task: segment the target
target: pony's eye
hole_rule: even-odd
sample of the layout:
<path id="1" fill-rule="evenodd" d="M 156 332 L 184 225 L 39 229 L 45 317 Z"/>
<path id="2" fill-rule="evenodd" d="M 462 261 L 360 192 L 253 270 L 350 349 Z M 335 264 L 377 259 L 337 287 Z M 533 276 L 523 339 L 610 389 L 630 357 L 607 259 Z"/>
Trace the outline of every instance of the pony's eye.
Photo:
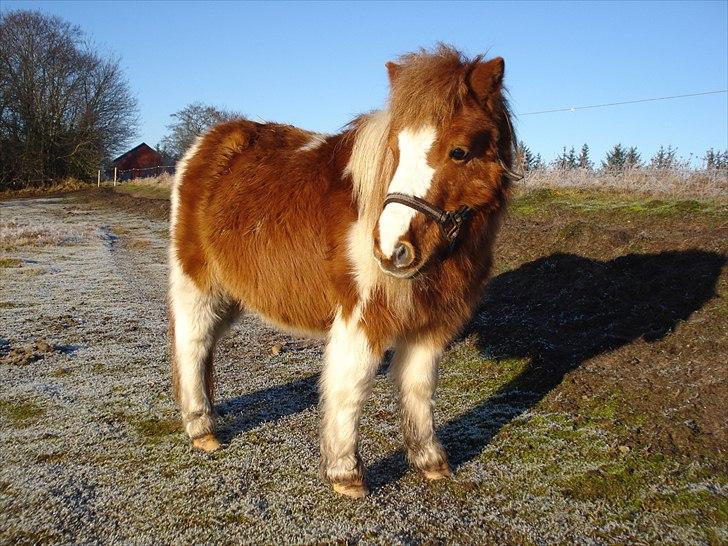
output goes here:
<path id="1" fill-rule="evenodd" d="M 467 151 L 462 148 L 458 147 L 451 149 L 449 156 L 450 155 L 452 159 L 457 161 L 461 161 L 465 159 L 467 155 Z"/>

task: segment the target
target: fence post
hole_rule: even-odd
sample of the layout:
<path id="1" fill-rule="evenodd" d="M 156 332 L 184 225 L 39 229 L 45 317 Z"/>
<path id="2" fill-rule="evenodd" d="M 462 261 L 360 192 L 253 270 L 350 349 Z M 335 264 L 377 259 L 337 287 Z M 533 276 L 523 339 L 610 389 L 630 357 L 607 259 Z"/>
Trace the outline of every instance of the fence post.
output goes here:
<path id="1" fill-rule="evenodd" d="M 97 187 L 100 187 L 101 171 L 102 170 L 98 170 L 97 181 Z"/>
<path id="2" fill-rule="evenodd" d="M 115 167 L 114 170 L 114 177 L 113 184 L 114 188 L 116 186 L 117 178 L 117 167 Z"/>

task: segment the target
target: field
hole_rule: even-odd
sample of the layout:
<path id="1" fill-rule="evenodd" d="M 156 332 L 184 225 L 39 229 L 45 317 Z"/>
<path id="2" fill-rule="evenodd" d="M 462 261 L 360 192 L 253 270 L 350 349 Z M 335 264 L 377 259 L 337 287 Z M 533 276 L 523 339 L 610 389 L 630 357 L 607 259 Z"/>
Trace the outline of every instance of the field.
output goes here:
<path id="1" fill-rule="evenodd" d="M 428 484 L 407 467 L 402 456 L 396 405 L 384 362 L 362 420 L 362 449 L 372 493 L 360 503 L 335 496 L 317 476 L 317 382 L 322 350 L 321 342 L 296 340 L 269 329 L 252 316 L 244 317 L 219 346 L 216 371 L 222 450 L 210 456 L 191 451 L 170 395 L 164 303 L 168 207 L 163 186 L 148 183 L 55 196 L 4 200 L 0 205 L 0 543 L 94 542 L 169 543 L 254 542 L 277 543 L 470 543 L 474 544 L 619 543 L 727 544 L 728 540 L 728 200 L 722 191 L 692 196 L 667 193 L 652 196 L 527 184 L 518 192 L 497 244 L 494 277 L 478 314 L 443 359 L 435 411 L 440 435 L 456 472 L 452 480 Z"/>

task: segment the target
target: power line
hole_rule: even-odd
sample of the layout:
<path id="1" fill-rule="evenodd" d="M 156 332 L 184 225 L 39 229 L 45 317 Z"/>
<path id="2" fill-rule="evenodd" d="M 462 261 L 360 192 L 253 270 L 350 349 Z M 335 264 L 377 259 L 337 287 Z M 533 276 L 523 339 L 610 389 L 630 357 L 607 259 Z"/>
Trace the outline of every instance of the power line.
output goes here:
<path id="1" fill-rule="evenodd" d="M 607 107 L 620 105 L 658 101 L 689 97 L 718 94 L 724 93 L 728 93 L 728 89 L 726 90 L 711 91 L 687 94 L 632 100 L 583 106 L 559 108 L 516 114 L 520 116 L 537 115 L 541 114 L 561 112 L 573 112 L 579 110 L 591 109 Z"/>

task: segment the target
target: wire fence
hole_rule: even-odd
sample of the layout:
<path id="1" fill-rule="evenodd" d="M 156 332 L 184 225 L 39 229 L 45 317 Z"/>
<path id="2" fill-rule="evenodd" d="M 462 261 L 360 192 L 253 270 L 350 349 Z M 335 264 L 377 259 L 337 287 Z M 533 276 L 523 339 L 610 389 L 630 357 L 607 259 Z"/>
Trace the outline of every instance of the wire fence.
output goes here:
<path id="1" fill-rule="evenodd" d="M 157 166 L 142 168 L 135 168 L 123 170 L 117 170 L 117 182 L 121 182 L 141 178 L 146 178 L 159 176 L 166 173 L 169 174 L 174 174 L 175 170 L 175 165 L 161 165 Z"/>
<path id="2" fill-rule="evenodd" d="M 117 168 L 99 169 L 97 177 L 97 182 L 99 186 L 102 182 L 107 182 L 112 181 L 114 186 L 120 183 L 139 179 L 159 177 L 165 174 L 174 174 L 176 165 L 159 165 L 150 167 L 126 169 L 121 170 Z"/>

